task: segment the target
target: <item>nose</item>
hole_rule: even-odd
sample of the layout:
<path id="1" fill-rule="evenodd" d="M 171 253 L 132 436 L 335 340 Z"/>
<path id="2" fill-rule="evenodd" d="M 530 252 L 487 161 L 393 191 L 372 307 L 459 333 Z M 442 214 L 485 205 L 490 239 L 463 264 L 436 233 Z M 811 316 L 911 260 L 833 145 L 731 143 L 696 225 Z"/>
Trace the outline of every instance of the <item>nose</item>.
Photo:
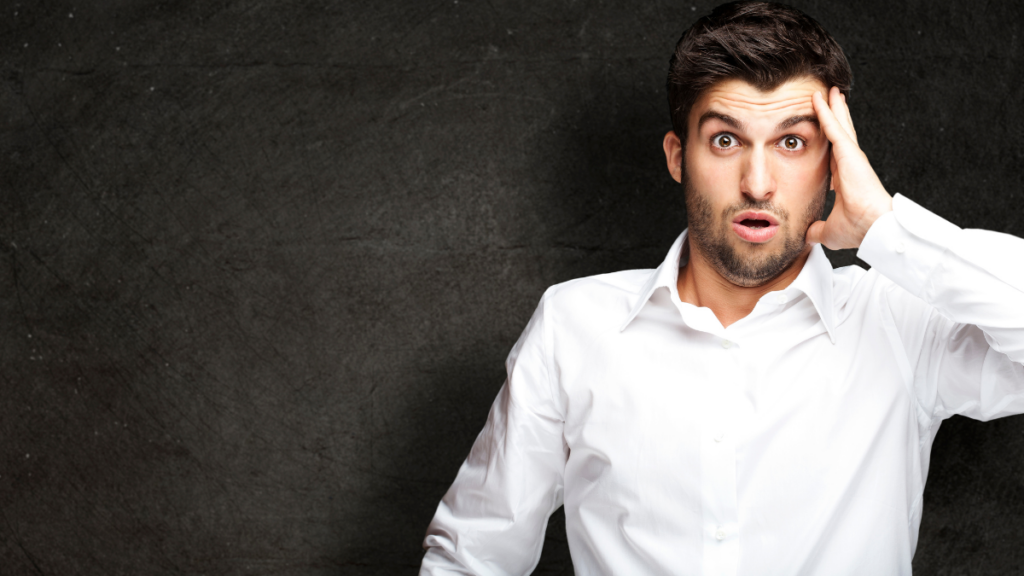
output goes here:
<path id="1" fill-rule="evenodd" d="M 776 185 L 773 175 L 770 155 L 762 147 L 752 147 L 745 160 L 741 185 L 741 192 L 755 201 L 767 200 L 775 191 Z"/>

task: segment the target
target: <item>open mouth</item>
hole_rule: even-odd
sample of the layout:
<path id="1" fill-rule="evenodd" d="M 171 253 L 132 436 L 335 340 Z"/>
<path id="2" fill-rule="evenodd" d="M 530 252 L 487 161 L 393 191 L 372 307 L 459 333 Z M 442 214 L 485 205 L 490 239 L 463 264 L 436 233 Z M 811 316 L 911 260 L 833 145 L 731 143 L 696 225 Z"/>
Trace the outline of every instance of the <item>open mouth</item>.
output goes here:
<path id="1" fill-rule="evenodd" d="M 771 225 L 768 220 L 756 219 L 744 219 L 739 223 L 743 226 L 756 229 L 761 228 L 766 228 Z"/>
<path id="2" fill-rule="evenodd" d="M 747 211 L 738 215 L 733 219 L 732 226 L 735 233 L 742 239 L 748 242 L 755 243 L 764 243 L 771 239 L 778 232 L 779 226 L 778 221 L 770 214 L 762 212 Z"/>

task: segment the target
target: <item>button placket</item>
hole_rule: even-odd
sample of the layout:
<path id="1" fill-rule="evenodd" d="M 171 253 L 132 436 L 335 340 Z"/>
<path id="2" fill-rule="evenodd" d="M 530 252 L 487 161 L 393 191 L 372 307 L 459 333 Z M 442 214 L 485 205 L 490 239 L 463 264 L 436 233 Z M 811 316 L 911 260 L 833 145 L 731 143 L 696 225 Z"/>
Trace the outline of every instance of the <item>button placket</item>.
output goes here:
<path id="1" fill-rule="evenodd" d="M 703 533 L 706 574 L 734 574 L 738 559 L 739 536 L 738 531 L 736 462 L 736 428 L 738 420 L 745 373 L 743 357 L 744 348 L 740 343 L 720 336 L 720 359 L 724 367 L 712 386 L 702 387 L 700 403 L 702 407 L 701 473 L 703 520 Z"/>

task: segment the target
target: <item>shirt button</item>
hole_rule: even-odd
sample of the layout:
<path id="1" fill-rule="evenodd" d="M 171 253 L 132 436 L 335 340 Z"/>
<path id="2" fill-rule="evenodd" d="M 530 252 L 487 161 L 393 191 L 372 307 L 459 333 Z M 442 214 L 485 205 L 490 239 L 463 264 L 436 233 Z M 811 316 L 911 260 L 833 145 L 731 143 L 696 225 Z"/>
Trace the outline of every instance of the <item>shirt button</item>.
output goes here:
<path id="1" fill-rule="evenodd" d="M 724 431 L 718 431 L 713 438 L 716 443 L 721 442 L 724 438 L 725 434 Z"/>
<path id="2" fill-rule="evenodd" d="M 906 250 L 905 244 L 903 242 L 899 242 L 895 245 L 894 249 L 897 254 L 903 254 Z"/>
<path id="3" fill-rule="evenodd" d="M 732 345 L 733 343 L 727 339 L 723 339 L 721 342 L 721 346 L 725 349 L 729 349 Z"/>
<path id="4" fill-rule="evenodd" d="M 722 528 L 718 528 L 715 533 L 714 535 L 716 539 L 716 540 L 721 541 L 726 537 L 726 533 L 725 532 Z"/>
<path id="5" fill-rule="evenodd" d="M 786 295 L 784 294 L 777 294 L 776 299 L 777 303 L 781 305 L 786 303 L 788 299 Z"/>

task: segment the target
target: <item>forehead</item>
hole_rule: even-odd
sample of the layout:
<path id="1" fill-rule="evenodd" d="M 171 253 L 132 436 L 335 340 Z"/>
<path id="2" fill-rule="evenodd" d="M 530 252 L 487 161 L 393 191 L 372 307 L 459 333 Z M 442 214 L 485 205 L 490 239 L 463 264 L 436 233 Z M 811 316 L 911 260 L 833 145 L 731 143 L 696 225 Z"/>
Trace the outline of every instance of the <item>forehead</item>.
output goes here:
<path id="1" fill-rule="evenodd" d="M 813 115 L 812 96 L 814 92 L 820 92 L 827 100 L 828 91 L 822 82 L 812 77 L 802 77 L 788 81 L 771 91 L 763 92 L 745 81 L 738 79 L 728 79 L 714 85 L 699 97 L 690 111 L 689 126 L 695 129 L 697 120 L 708 111 L 712 111 L 727 115 L 745 123 L 774 122 L 794 116 Z"/>

